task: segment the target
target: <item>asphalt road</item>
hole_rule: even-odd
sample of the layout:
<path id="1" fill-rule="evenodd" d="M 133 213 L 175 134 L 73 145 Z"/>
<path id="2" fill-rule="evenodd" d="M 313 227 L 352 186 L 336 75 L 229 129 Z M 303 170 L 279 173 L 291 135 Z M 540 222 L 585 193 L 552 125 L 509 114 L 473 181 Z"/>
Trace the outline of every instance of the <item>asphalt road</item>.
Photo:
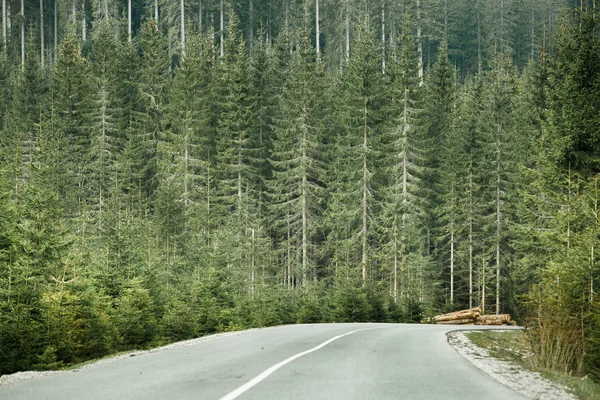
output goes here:
<path id="1" fill-rule="evenodd" d="M 143 354 L 83 368 L 78 371 L 70 371 L 0 386 L 0 399 L 61 399 L 156 399 L 177 400 L 181 399 L 210 400 L 257 399 L 445 399 L 523 399 L 521 395 L 504 386 L 469 363 L 448 344 L 445 334 L 457 328 L 438 325 L 368 324 L 322 324 L 278 327 L 247 331 L 189 346 Z"/>

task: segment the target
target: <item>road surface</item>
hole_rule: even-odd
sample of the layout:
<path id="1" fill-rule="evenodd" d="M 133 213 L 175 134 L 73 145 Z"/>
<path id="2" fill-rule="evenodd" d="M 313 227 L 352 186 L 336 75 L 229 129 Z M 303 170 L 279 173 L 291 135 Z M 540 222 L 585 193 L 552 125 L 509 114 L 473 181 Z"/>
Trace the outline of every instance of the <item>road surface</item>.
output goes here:
<path id="1" fill-rule="evenodd" d="M 521 395 L 496 381 L 463 358 L 447 342 L 445 333 L 458 328 L 438 325 L 366 324 L 318 324 L 275 327 L 242 332 L 189 346 L 153 352 L 88 366 L 77 371 L 70 371 L 0 386 L 0 399 L 61 399 L 138 399 L 197 400 L 344 399 L 523 399 Z"/>

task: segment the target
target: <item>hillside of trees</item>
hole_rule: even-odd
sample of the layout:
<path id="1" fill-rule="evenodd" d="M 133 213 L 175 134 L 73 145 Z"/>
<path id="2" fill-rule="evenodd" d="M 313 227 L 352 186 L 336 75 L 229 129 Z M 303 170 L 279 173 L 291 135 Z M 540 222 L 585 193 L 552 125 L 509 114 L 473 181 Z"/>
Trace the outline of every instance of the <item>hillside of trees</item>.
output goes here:
<path id="1" fill-rule="evenodd" d="M 148 347 L 222 331 L 300 322 L 363 321 L 420 322 L 425 316 L 479 305 L 489 313 L 509 313 L 526 326 L 540 366 L 600 377 L 600 299 L 595 291 L 600 279 L 597 248 L 600 244 L 600 59 L 599 14 L 595 0 L 212 0 L 82 0 L 2 1 L 2 45 L 0 53 L 0 374 L 29 369 L 55 368 L 123 350 Z"/>

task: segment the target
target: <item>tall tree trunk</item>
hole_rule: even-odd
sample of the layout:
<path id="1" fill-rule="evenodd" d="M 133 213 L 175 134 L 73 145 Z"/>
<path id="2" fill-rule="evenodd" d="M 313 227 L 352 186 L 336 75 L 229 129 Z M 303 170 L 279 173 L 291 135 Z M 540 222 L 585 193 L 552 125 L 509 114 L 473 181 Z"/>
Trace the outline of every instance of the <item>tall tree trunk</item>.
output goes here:
<path id="1" fill-rule="evenodd" d="M 128 42 L 131 42 L 132 38 L 132 7 L 131 0 L 128 0 Z"/>
<path id="2" fill-rule="evenodd" d="M 386 67 L 386 57 L 385 47 L 386 43 L 385 24 L 385 6 L 386 5 L 382 4 L 381 11 L 381 21 L 382 29 L 381 27 L 382 39 L 382 73 L 386 74 L 385 73 Z"/>
<path id="3" fill-rule="evenodd" d="M 477 49 L 478 67 L 478 71 L 481 73 L 483 60 L 482 59 L 482 47 L 481 24 L 481 15 L 480 4 L 481 0 L 477 0 Z"/>
<path id="4" fill-rule="evenodd" d="M 501 159 L 500 148 L 500 144 L 498 141 L 497 144 L 496 175 L 496 314 L 500 314 L 500 276 L 501 262 L 500 258 L 501 224 L 501 190 L 500 186 L 501 182 L 500 171 L 500 163 Z M 498 124 L 498 136 L 500 133 L 501 128 Z"/>
<path id="5" fill-rule="evenodd" d="M 317 59 L 320 60 L 321 53 L 320 46 L 320 17 L 319 0 L 315 0 L 315 8 L 316 34 L 315 32 L 316 49 Z"/>
<path id="6" fill-rule="evenodd" d="M 21 63 L 24 68 L 25 60 L 25 11 L 24 0 L 21 0 L 21 9 L 20 13 L 21 19 Z"/>
<path id="7" fill-rule="evenodd" d="M 40 56 L 41 66 L 43 69 L 45 62 L 45 58 L 44 37 L 44 11 L 43 0 L 40 0 Z"/>
<path id="8" fill-rule="evenodd" d="M 54 56 L 54 60 L 58 59 L 57 58 L 58 50 L 58 0 L 54 0 L 54 25 L 53 29 L 54 39 L 54 44 L 53 48 Z"/>
<path id="9" fill-rule="evenodd" d="M 154 19 L 158 24 L 159 20 L 159 9 L 158 0 L 155 0 L 154 3 Z"/>
<path id="10" fill-rule="evenodd" d="M 393 292 L 394 302 L 397 303 L 398 301 L 398 251 L 399 251 L 398 247 L 398 243 L 396 227 L 396 223 L 395 222 L 394 229 L 394 256 L 393 277 L 394 281 L 393 283 L 394 287 L 393 288 Z"/>
<path id="11" fill-rule="evenodd" d="M 345 12 L 345 60 L 348 61 L 350 57 L 350 17 L 349 0 L 346 0 L 345 5 L 346 5 Z"/>
<path id="12" fill-rule="evenodd" d="M 85 0 L 82 0 L 82 5 L 81 9 L 82 15 L 82 40 L 84 43 L 87 39 L 87 26 L 85 8 Z"/>
<path id="13" fill-rule="evenodd" d="M 203 14 L 202 0 L 199 0 L 199 6 L 198 19 L 199 33 L 202 34 L 203 32 L 203 24 L 202 20 Z"/>
<path id="14" fill-rule="evenodd" d="M 249 0 L 249 20 L 248 41 L 248 46 L 250 50 L 250 54 L 252 54 L 253 42 L 254 21 L 254 17 L 253 0 Z"/>
<path id="15" fill-rule="evenodd" d="M 251 295 L 253 299 L 255 295 L 255 229 L 252 229 L 251 254 Z"/>
<path id="16" fill-rule="evenodd" d="M 368 213 L 368 197 L 367 199 L 368 191 L 368 172 L 367 168 L 368 132 L 368 112 L 365 101 L 365 107 L 363 113 L 363 176 L 362 189 L 363 193 L 362 208 L 362 273 L 363 285 L 366 281 L 367 277 L 367 272 L 368 228 L 367 222 L 368 218 L 367 211 Z"/>
<path id="17" fill-rule="evenodd" d="M 423 67 L 424 69 L 423 62 L 423 54 L 422 31 L 422 26 L 421 13 L 420 0 L 417 0 L 416 4 L 417 10 L 416 8 L 417 16 L 417 40 L 418 62 L 418 70 L 419 86 L 423 85 L 424 74 Z"/>
<path id="18" fill-rule="evenodd" d="M 220 5 L 220 56 L 223 57 L 224 55 L 224 5 L 223 0 L 221 0 Z"/>
<path id="19" fill-rule="evenodd" d="M 301 191 L 302 199 L 302 263 L 303 285 L 308 284 L 308 249 L 309 245 L 308 240 L 308 205 L 307 201 L 308 191 L 308 179 L 307 175 L 309 166 L 307 164 L 307 154 L 306 150 L 307 144 L 307 127 L 304 125 L 302 133 L 303 136 L 302 141 L 302 187 Z M 302 112 L 305 116 L 309 114 L 305 106 Z"/>
<path id="20" fill-rule="evenodd" d="M 471 165 L 469 175 L 469 215 L 468 219 L 469 231 L 469 308 L 473 308 L 473 245 L 474 247 L 473 238 L 473 182 L 472 167 Z"/>
<path id="21" fill-rule="evenodd" d="M 2 0 L 2 27 L 3 41 L 4 49 L 6 52 L 7 48 L 7 7 L 6 0 Z"/>
<path id="22" fill-rule="evenodd" d="M 181 28 L 181 42 L 182 56 L 185 52 L 185 0 L 180 0 L 180 14 L 181 22 L 180 20 Z"/>

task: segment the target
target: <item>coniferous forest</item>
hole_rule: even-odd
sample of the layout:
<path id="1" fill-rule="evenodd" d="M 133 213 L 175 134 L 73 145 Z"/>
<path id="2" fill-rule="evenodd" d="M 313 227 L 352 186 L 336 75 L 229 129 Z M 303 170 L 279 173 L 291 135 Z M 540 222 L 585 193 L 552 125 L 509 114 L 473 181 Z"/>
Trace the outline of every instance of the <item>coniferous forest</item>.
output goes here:
<path id="1" fill-rule="evenodd" d="M 49 0 L 2 0 L 2 41 L 0 55 L 0 375 L 21 370 L 55 368 L 133 348 L 144 348 L 221 331 L 294 323 L 361 321 L 417 322 L 440 312 L 480 306 L 488 313 L 511 313 L 527 331 L 540 366 L 600 377 L 600 262 L 600 102 L 600 5 L 594 0 Z"/>

